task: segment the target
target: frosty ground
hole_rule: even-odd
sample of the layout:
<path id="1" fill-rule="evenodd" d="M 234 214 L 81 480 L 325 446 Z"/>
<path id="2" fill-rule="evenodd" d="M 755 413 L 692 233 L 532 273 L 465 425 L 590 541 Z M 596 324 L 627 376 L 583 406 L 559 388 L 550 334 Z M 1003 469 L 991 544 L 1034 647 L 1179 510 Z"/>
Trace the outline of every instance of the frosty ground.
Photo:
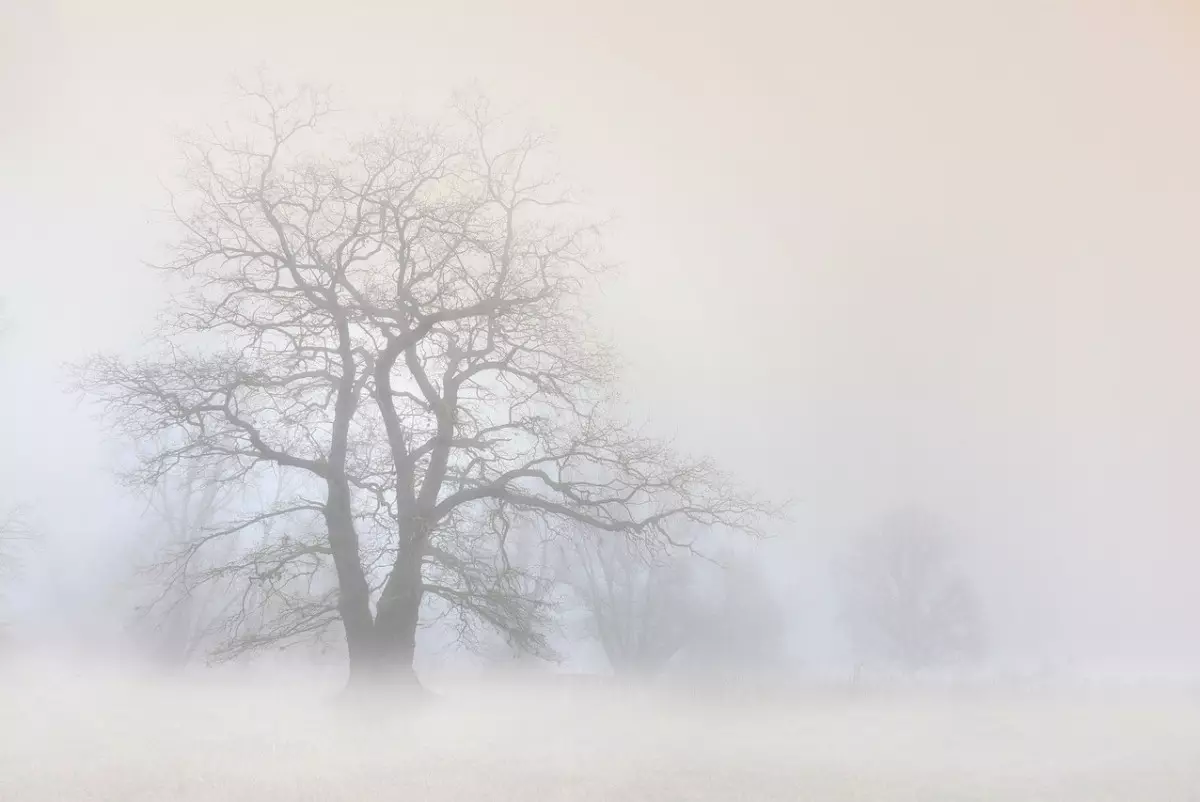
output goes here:
<path id="1" fill-rule="evenodd" d="M 912 690 L 775 688 L 751 694 L 722 693 L 712 688 L 621 688 L 599 684 L 495 681 L 444 684 L 437 699 L 414 712 L 338 705 L 332 683 L 308 680 L 168 681 L 80 671 L 17 672 L 6 678 L 0 698 L 0 800 L 112 800 L 118 802 L 181 800 L 483 800 L 950 800 L 1145 801 L 1200 800 L 1200 694 L 1185 690 L 1105 689 Z"/>

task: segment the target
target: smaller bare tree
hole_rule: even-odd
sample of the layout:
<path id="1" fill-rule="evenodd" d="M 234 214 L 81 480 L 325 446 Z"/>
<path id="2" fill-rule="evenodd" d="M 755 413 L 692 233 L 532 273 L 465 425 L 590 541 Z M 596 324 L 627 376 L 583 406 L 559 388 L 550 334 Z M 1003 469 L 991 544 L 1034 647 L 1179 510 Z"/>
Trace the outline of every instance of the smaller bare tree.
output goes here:
<path id="1" fill-rule="evenodd" d="M 208 643 L 228 600 L 220 598 L 215 585 L 196 582 L 198 576 L 231 558 L 237 542 L 229 538 L 221 538 L 210 544 L 205 543 L 207 536 L 220 527 L 231 511 L 239 489 L 234 485 L 212 481 L 199 463 L 188 463 L 174 473 L 166 474 L 150 489 L 147 513 L 152 562 L 147 565 L 142 554 L 134 555 L 131 561 L 144 581 L 136 584 L 135 593 L 148 595 L 136 603 L 132 627 L 138 640 L 146 645 L 156 661 L 173 668 L 181 668 L 214 644 Z M 161 562 L 164 554 L 175 555 L 190 554 L 192 558 L 173 565 L 166 577 Z"/>
<path id="2" fill-rule="evenodd" d="M 776 667 L 782 661 L 786 618 L 782 609 L 759 565 L 752 557 L 728 555 L 713 563 L 714 573 L 711 592 L 704 592 L 701 607 L 692 614 L 703 625 L 694 627 L 683 657 L 684 667 L 691 672 L 729 676 L 756 672 Z"/>
<path id="3" fill-rule="evenodd" d="M 6 510 L 0 510 L 0 593 L 1 595 L 19 566 L 19 553 L 23 545 L 30 537 L 30 529 L 27 522 L 26 510 L 20 506 Z M 0 297 L 0 333 L 4 332 L 8 324 L 4 300 Z"/>
<path id="4" fill-rule="evenodd" d="M 513 608 L 506 620 L 520 623 L 519 627 L 489 627 L 491 633 L 479 633 L 491 640 L 486 644 L 473 639 L 467 645 L 472 646 L 496 669 L 507 671 L 545 668 L 560 661 L 561 655 L 550 644 L 550 637 L 561 632 L 557 615 L 563 596 L 552 555 L 555 551 L 550 538 L 538 526 L 524 525 L 505 533 L 500 542 L 492 571 L 496 575 L 507 575 L 508 579 L 502 593 L 493 603 L 503 603 Z M 460 628 L 472 620 L 459 616 Z"/>
<path id="5" fill-rule="evenodd" d="M 591 628 L 615 674 L 620 676 L 651 675 L 659 672 L 688 642 L 694 628 L 698 608 L 691 594 L 693 567 L 691 553 L 683 549 L 652 547 L 635 539 L 614 537 L 607 533 L 591 531 L 581 527 L 560 546 L 559 577 L 586 612 Z"/>
<path id="6" fill-rule="evenodd" d="M 4 593 L 17 574 L 21 564 L 21 553 L 32 538 L 32 532 L 24 509 L 17 507 L 0 516 L 0 602 L 4 601 Z M 4 627 L 4 622 L 0 618 L 0 632 Z"/>
<path id="7" fill-rule="evenodd" d="M 29 532 L 22 509 L 18 508 L 5 513 L 0 519 L 0 570 L 10 570 L 15 567 L 16 559 L 13 547 L 28 539 Z"/>
<path id="8" fill-rule="evenodd" d="M 880 661 L 896 665 L 909 673 L 977 658 L 983 650 L 983 620 L 981 603 L 966 573 L 957 565 L 951 541 L 937 520 L 918 509 L 907 509 L 892 514 L 858 538 L 837 571 L 841 583 L 843 620 L 847 628 L 858 664 Z"/>

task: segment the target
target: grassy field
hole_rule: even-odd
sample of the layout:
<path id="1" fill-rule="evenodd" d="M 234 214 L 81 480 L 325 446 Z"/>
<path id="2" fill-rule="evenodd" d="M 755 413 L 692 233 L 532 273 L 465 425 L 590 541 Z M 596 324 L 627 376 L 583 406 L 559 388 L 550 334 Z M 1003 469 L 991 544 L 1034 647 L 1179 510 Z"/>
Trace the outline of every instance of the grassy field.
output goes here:
<path id="1" fill-rule="evenodd" d="M 333 702 L 330 687 L 292 682 L 226 684 L 84 679 L 78 674 L 10 677 L 0 696 L 0 800 L 28 801 L 307 800 L 480 800 L 819 800 L 909 800 L 922 802 L 983 800 L 1160 802 L 1200 800 L 1200 697 L 1180 692 L 1053 693 L 1042 691 L 772 693 L 738 700 L 709 694 L 604 688 L 565 690 L 504 683 L 450 688 L 416 712 L 348 709 Z"/>

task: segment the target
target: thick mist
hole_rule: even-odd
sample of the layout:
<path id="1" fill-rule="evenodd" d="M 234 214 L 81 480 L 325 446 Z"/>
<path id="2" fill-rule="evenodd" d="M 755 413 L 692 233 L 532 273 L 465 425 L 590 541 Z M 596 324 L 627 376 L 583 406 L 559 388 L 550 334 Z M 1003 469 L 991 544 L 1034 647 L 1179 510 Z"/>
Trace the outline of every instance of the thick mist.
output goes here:
<path id="1" fill-rule="evenodd" d="M 534 795 L 565 799 L 792 799 L 808 793 L 831 799 L 1184 799 L 1195 783 L 1196 719 L 1162 696 L 1022 694 L 1016 698 L 966 694 L 722 696 L 612 688 L 532 687 L 515 682 L 448 686 L 435 706 L 391 717 L 331 706 L 308 683 L 288 681 L 191 684 L 186 692 L 142 677 L 81 686 L 61 677 L 40 678 L 37 691 L 3 701 L 4 720 L 25 722 L 19 733 L 6 727 L 0 753 L 0 791 L 6 798 L 205 799 L 251 800 L 267 795 L 299 799 L 340 800 L 387 794 L 442 799 L 518 800 Z"/>
<path id="2" fill-rule="evenodd" d="M 663 1 L 580 10 L 532 0 L 501 8 L 478 4 L 217 2 L 189 11 L 160 4 L 0 1 L 0 377 L 0 667 L 16 690 L 0 698 L 0 741 L 0 798 L 176 798 L 351 798 L 381 786 L 438 797 L 691 798 L 696 794 L 793 799 L 797 786 L 831 798 L 1178 798 L 1194 785 L 1195 680 L 1200 669 L 1197 504 L 1200 385 L 1190 373 L 1200 200 L 1200 14 L 1183 2 L 847 2 L 757 3 L 721 10 Z M 437 604 L 423 608 L 413 664 L 432 695 L 418 713 L 368 725 L 338 696 L 348 671 L 341 625 L 207 668 L 224 641 L 233 583 L 171 591 L 144 568 L 176 545 L 286 497 L 322 495 L 291 474 L 204 495 L 202 476 L 176 472 L 154 491 L 122 484 L 117 475 L 145 445 L 102 416 L 95 394 L 78 391 L 79 366 L 100 352 L 128 359 L 164 345 L 154 326 L 179 307 L 184 279 L 148 267 L 168 260 L 178 236 L 167 189 L 178 189 L 181 138 L 237 131 L 234 77 L 329 89 L 339 132 L 374 131 L 400 113 L 438 119 L 455 93 L 476 92 L 551 139 L 554 162 L 604 229 L 604 258 L 618 268 L 585 294 L 590 323 L 616 350 L 622 408 L 645 434 L 712 463 L 782 514 L 763 516 L 760 539 L 691 526 L 696 549 L 596 540 L 569 527 L 520 529 L 486 558 L 520 573 L 529 605 L 482 613 L 469 630 Z M 394 749 L 403 753 L 404 783 L 389 780 Z M 143 763 L 163 743 L 161 771 Z"/>

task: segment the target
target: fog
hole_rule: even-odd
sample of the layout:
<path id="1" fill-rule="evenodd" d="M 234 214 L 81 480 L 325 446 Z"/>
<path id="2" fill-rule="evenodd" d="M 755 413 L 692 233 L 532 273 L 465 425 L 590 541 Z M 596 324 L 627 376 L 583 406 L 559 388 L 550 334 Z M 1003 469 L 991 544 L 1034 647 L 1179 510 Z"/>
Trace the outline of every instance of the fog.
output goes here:
<path id="1" fill-rule="evenodd" d="M 406 765 L 442 767 L 394 786 L 438 798 L 492 792 L 495 798 L 697 798 L 695 773 L 707 771 L 713 798 L 793 798 L 798 782 L 821 798 L 1101 798 L 1184 798 L 1197 720 L 1190 689 L 1200 671 L 1197 481 L 1200 477 L 1200 386 L 1191 369 L 1200 250 L 1200 13 L 1184 0 L 1128 3 L 1059 0 L 746 3 L 714 9 L 664 0 L 589 8 L 550 3 L 214 2 L 201 5 L 0 0 L 0 377 L 0 516 L 21 509 L 20 568 L 3 574 L 4 658 L 14 677 L 2 716 L 41 724 L 1 730 L 0 798 L 198 798 L 342 798 L 383 781 L 384 741 L 394 735 Z M 715 538 L 769 596 L 771 659 L 746 658 L 721 679 L 632 681 L 628 692 L 535 691 L 555 674 L 608 675 L 617 661 L 575 573 L 570 605 L 557 595 L 550 641 L 557 660 L 534 660 L 532 679 L 481 679 L 504 660 L 434 620 L 418 633 L 415 666 L 438 700 L 362 745 L 327 703 L 345 681 L 344 643 L 267 653 L 212 669 L 198 653 L 179 677 L 152 679 L 134 626 L 139 564 L 153 556 L 163 526 L 143 490 L 120 483 L 132 441 L 73 387 L 73 366 L 100 352 L 128 357 L 156 347 L 155 320 L 179 304 L 175 288 L 153 269 L 175 241 L 165 191 L 180 172 L 180 132 L 230 130 L 233 81 L 264 72 L 285 83 L 327 87 L 349 128 L 404 111 L 436 116 L 466 87 L 551 135 L 560 168 L 606 218 L 606 253 L 621 267 L 588 299 L 598 330 L 620 353 L 619 392 L 645 432 L 716 463 L 750 493 L 787 509 L 763 523 L 764 538 Z M 908 670 L 866 658 L 847 617 L 842 561 L 900 510 L 920 510 L 935 522 L 979 613 L 984 645 L 972 659 Z M 161 735 L 183 775 L 111 772 L 138 761 Z M 693 586 L 701 608 L 720 598 L 718 571 Z M 519 717 L 535 732 L 517 744 L 492 741 Z M 170 737 L 153 711 L 177 704 Z M 689 748 L 683 735 L 696 729 L 720 734 Z M 93 750 L 110 724 L 119 729 L 106 753 Z M 675 775 L 653 768 L 667 742 Z M 697 658 L 744 648 L 722 641 Z"/>
<path id="2" fill-rule="evenodd" d="M 0 743 L 0 792 L 17 799 L 101 798 L 106 799 L 356 799 L 373 795 L 416 795 L 423 799 L 724 799 L 795 799 L 799 793 L 829 799 L 1052 799 L 1071 800 L 1186 799 L 1195 782 L 1196 718 L 1183 717 L 1169 699 L 1110 696 L 1101 706 L 1088 696 L 1007 698 L 795 696 L 788 706 L 749 697 L 733 704 L 676 696 L 635 698 L 605 694 L 591 701 L 515 685 L 458 688 L 438 706 L 365 724 L 358 711 L 293 703 L 310 689 L 290 683 L 208 687 L 185 694 L 143 681 L 106 686 L 107 698 L 100 702 L 71 684 L 4 702 L 4 716 L 25 722 L 18 738 L 10 727 Z M 150 709 L 169 709 L 170 716 L 150 715 Z"/>

